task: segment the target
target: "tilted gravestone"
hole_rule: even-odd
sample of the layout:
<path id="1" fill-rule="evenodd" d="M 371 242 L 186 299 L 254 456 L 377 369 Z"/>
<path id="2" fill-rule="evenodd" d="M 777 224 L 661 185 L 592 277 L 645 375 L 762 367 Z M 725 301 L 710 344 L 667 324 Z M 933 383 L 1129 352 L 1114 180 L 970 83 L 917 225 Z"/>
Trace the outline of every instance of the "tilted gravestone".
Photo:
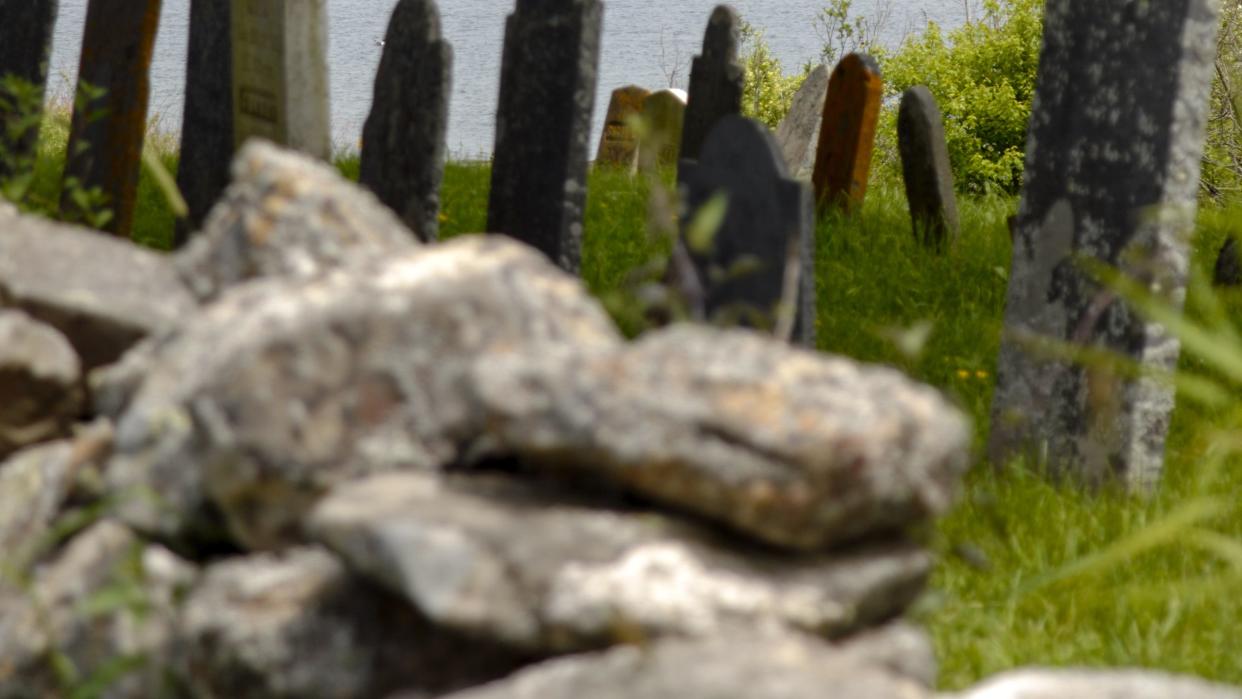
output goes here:
<path id="1" fill-rule="evenodd" d="M 827 95 L 830 72 L 828 66 L 820 65 L 809 73 L 793 99 L 790 110 L 777 128 L 776 137 L 791 173 L 800 179 L 810 179 L 814 168 L 816 149 L 823 120 L 823 110 Z"/>
<path id="2" fill-rule="evenodd" d="M 1015 227 L 1014 250 L 988 453 L 997 466 L 1022 453 L 1045 459 L 1049 468 L 1093 483 L 1114 477 L 1136 491 L 1153 487 L 1161 476 L 1164 445 L 1174 398 L 1172 387 L 1155 377 L 1128 378 L 1115 368 L 1087 367 L 1062 359 L 1065 346 L 1110 350 L 1153 370 L 1174 371 L 1180 349 L 1178 341 L 1160 326 L 1141 317 L 1113 292 L 1094 283 L 1078 257 L 1112 266 L 1177 307 L 1184 298 L 1189 249 L 1187 237 L 1193 225 L 1212 74 L 1219 4 L 1214 0 L 1165 0 L 1160 2 L 1049 0 L 1028 147 L 1024 189 Z M 1061 354 L 1051 353 L 1044 339 L 1060 345 Z"/>
<path id="3" fill-rule="evenodd" d="M 563 269 L 576 273 L 579 267 L 586 192 L 587 160 L 598 65 L 603 9 L 599 0 L 517 0 L 516 11 L 507 18 L 488 217 L 488 231 L 506 234 L 539 249 Z"/>
<path id="4" fill-rule="evenodd" d="M 680 158 L 693 160 L 698 158 L 703 144 L 715 124 L 725 116 L 740 114 L 745 77 L 744 69 L 738 61 L 741 21 L 735 10 L 724 4 L 715 8 L 709 20 L 703 44 L 702 53 L 693 59 L 689 85 L 689 95 L 681 143 Z"/>
<path id="5" fill-rule="evenodd" d="M 941 113 L 935 98 L 926 86 L 915 86 L 903 94 L 898 117 L 898 135 L 904 182 L 915 236 L 928 247 L 939 250 L 956 238 L 959 230 L 959 219 L 954 188 L 954 182 Z"/>
<path id="6" fill-rule="evenodd" d="M 853 52 L 842 59 L 832 73 L 825 102 L 813 176 L 817 205 L 821 212 L 834 207 L 856 210 L 865 198 L 883 92 L 883 81 L 878 64 L 873 57 Z"/>
<path id="7" fill-rule="evenodd" d="M 796 343 L 811 347 L 815 345 L 814 210 L 810 188 L 804 183 L 790 178 L 777 142 L 763 124 L 738 116 L 727 116 L 712 130 L 697 161 L 682 160 L 680 174 L 686 197 L 686 215 L 682 227 L 688 226 L 698 211 L 718 194 L 724 194 L 727 206 L 724 220 L 705 249 L 696 249 L 694 242 L 687 243 L 705 293 L 705 316 L 714 319 L 727 318 L 789 334 Z M 780 308 L 782 300 L 789 301 L 792 307 Z"/>
<path id="8" fill-rule="evenodd" d="M 679 153 L 687 103 L 687 93 L 679 89 L 664 89 L 651 94 L 644 102 L 642 112 L 648 128 L 648 139 L 640 153 L 640 167 L 647 171 L 663 167 L 676 166 Z"/>
<path id="9" fill-rule="evenodd" d="M 0 82 L 0 180 L 32 170 L 37 143 L 52 35 L 58 9 L 58 0 L 0 0 L 0 31 L 3 35 L 0 45 L 0 81 L 18 80 L 25 84 L 16 92 L 10 91 Z"/>
<path id="10" fill-rule="evenodd" d="M 251 137 L 263 138 L 325 160 L 329 158 L 331 146 L 326 48 L 327 44 L 326 0 L 231 0 L 234 151 Z"/>
<path id="11" fill-rule="evenodd" d="M 442 37 L 439 12 L 434 0 L 401 0 L 394 9 L 387 31 L 382 59 L 376 76 L 372 109 L 364 127 L 359 182 L 375 192 L 381 201 L 397 213 L 411 230 L 423 241 L 430 242 L 438 238 L 441 184 L 443 180 L 449 100 L 451 92 L 453 54 L 451 46 Z"/>
<path id="12" fill-rule="evenodd" d="M 188 219 L 178 221 L 173 245 L 178 248 L 185 243 L 190 233 L 200 229 L 209 212 L 229 183 L 229 168 L 234 145 L 232 91 L 232 57 L 230 3 L 219 0 L 191 0 L 186 75 L 186 84 L 177 183 L 188 206 Z"/>
<path id="13" fill-rule="evenodd" d="M 102 205 L 113 213 L 102 229 L 122 237 L 129 237 L 132 227 L 145 133 L 149 90 L 149 71 L 160 14 L 161 0 L 90 0 L 86 17 L 78 77 L 78 94 L 71 122 L 60 207 L 64 220 L 89 221 L 93 212 L 83 210 L 77 192 L 98 188 L 107 200 Z"/>
<path id="14" fill-rule="evenodd" d="M 639 147 L 638 139 L 629 123 L 630 119 L 642 114 L 645 103 L 651 92 L 642 87 L 631 85 L 613 91 L 611 97 L 605 122 L 595 160 L 595 166 L 619 168 L 631 172 L 635 171 L 638 163 Z"/>

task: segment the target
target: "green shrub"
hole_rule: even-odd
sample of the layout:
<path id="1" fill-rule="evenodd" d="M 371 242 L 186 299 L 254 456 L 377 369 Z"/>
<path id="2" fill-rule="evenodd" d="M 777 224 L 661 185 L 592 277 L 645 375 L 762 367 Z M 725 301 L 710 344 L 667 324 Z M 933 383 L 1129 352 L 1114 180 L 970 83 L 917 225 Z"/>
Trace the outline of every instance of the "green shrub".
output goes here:
<path id="1" fill-rule="evenodd" d="M 936 97 L 944 114 L 946 137 L 958 187 L 971 193 L 1016 192 L 1021 183 L 1024 164 L 1024 149 L 1042 39 L 1043 0 L 986 0 L 984 17 L 946 34 L 936 23 L 929 23 L 924 33 L 909 37 L 898 51 L 881 60 L 889 93 L 894 96 L 915 85 L 926 85 Z M 883 166 L 897 167 L 895 104 L 891 105 L 881 128 L 881 139 L 877 154 Z"/>
<path id="2" fill-rule="evenodd" d="M 785 75 L 780 60 L 773 55 L 765 40 L 763 32 L 744 21 L 742 26 L 743 48 L 742 62 L 745 69 L 745 84 L 743 94 L 743 115 L 765 123 L 769 128 L 775 129 L 791 108 L 793 97 L 804 81 L 809 70 L 809 65 L 796 75 Z"/>

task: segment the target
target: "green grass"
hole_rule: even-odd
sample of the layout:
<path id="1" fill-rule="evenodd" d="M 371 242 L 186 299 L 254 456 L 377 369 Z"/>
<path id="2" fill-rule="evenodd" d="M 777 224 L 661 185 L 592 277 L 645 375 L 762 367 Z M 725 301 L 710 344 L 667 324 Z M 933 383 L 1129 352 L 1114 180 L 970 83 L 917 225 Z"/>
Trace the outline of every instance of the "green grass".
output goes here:
<path id="1" fill-rule="evenodd" d="M 1144 500 L 1112 491 L 1089 495 L 1014 467 L 998 470 L 980 462 L 971 473 L 960 505 L 927 535 L 941 557 L 930 592 L 916 611 L 932 632 L 941 662 L 941 686 L 958 689 L 996 672 L 1021 665 L 1140 666 L 1190 673 L 1242 685 L 1242 661 L 1237 634 L 1242 622 L 1242 500 L 1242 469 L 1230 441 L 1242 415 L 1242 401 L 1207 409 L 1182 398 L 1174 418 L 1169 444 L 1166 483 L 1158 497 Z M 829 218 L 819 224 L 816 262 L 819 348 L 866 361 L 892 364 L 941 389 L 975 421 L 978 449 L 986 432 L 1010 253 L 1006 219 L 1017 205 L 1013 198 L 962 199 L 962 235 L 944 255 L 931 255 L 913 241 L 901 189 L 877 182 L 858 216 Z M 647 234 L 649 182 L 613 173 L 595 173 L 591 177 L 583 255 L 583 280 L 631 332 L 641 324 L 633 303 L 633 272 L 663 252 L 664 245 Z M 446 167 L 441 222 L 443 238 L 485 229 L 490 171 L 486 164 L 455 163 Z M 1242 207 L 1204 207 L 1194 243 L 1194 266 L 1209 270 L 1224 235 L 1242 233 Z M 143 173 L 135 238 L 157 247 L 166 247 L 173 220 L 160 192 Z M 55 201 L 59 170 L 54 151 L 65 146 L 52 125 L 36 186 L 36 201 Z M 1203 360 L 1186 353 L 1181 368 L 1211 375 Z M 1191 295 L 1190 315 L 1207 318 L 1202 298 Z M 357 158 L 343 157 L 338 166 L 356 178 Z M 1227 307 L 1242 313 L 1242 299 L 1226 294 Z M 175 170 L 175 155 L 165 154 L 165 162 Z"/>

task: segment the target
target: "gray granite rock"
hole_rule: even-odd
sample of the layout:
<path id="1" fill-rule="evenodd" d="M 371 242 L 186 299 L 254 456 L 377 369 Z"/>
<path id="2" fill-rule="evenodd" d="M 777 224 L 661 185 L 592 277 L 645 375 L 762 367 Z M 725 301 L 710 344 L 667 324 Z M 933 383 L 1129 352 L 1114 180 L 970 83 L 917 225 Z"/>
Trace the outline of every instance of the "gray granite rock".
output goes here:
<path id="1" fill-rule="evenodd" d="M 72 422 L 80 415 L 83 401 L 82 381 L 80 360 L 66 338 L 56 329 L 33 320 L 23 312 L 0 309 L 0 459 L 20 448 L 66 435 Z"/>
<path id="2" fill-rule="evenodd" d="M 563 274 L 534 251 L 501 237 L 471 236 L 440 245 L 366 260 L 307 279 L 273 278 L 237 287 L 196 317 L 162 349 L 118 426 L 118 453 L 109 464 L 108 479 L 114 490 L 148 489 L 159 493 L 162 503 L 128 497 L 122 505 L 122 517 L 140 530 L 176 537 L 204 524 L 206 537 L 219 536 L 203 509 L 208 494 L 226 515 L 233 536 L 249 547 L 269 547 L 295 540 L 299 513 L 333 483 L 372 472 L 436 467 L 462 460 L 481 431 L 478 414 L 461 384 L 471 366 L 482 358 L 514 352 L 539 354 L 541 346 L 610 347 L 620 343 L 617 330 L 580 282 Z"/>
<path id="3" fill-rule="evenodd" d="M 976 687 L 961 693 L 940 695 L 940 699 L 1242 699 L 1242 689 L 1209 683 L 1200 679 L 1141 670 L 1020 669 L 991 678 Z"/>
<path id="4" fill-rule="evenodd" d="M 952 501 L 967 463 L 970 434 L 965 418 L 935 391 L 918 385 L 896 371 L 794 349 L 746 330 L 719 331 L 697 326 L 673 326 L 626 347 L 516 354 L 479 364 L 471 383 L 492 440 L 537 467 L 615 483 L 669 505 L 706 516 L 770 544 L 802 550 L 815 550 L 880 531 L 915 524 L 945 510 Z"/>
<path id="5" fill-rule="evenodd" d="M 789 629 L 836 638 L 899 614 L 920 592 L 930 570 L 931 556 L 911 544 L 879 545 L 833 555 L 795 557 L 756 548 L 731 547 L 711 530 L 651 512 L 597 508 L 566 493 L 502 478 L 408 473 L 383 475 L 337 487 L 314 511 L 309 520 L 310 535 L 338 553 L 350 567 L 406 598 L 437 625 L 540 653 L 565 653 L 666 636 L 712 637 L 729 630 Z"/>
<path id="6" fill-rule="evenodd" d="M 1159 374 L 1176 370 L 1180 348 L 1177 338 L 1143 316 L 1085 271 L 1084 260 L 1114 267 L 1176 309 L 1184 300 L 1211 86 L 1220 3 L 1213 0 L 1169 0 L 1157 3 L 1049 1 L 1045 11 L 1044 42 L 1032 112 L 1022 199 L 1015 224 L 1015 240 L 987 456 L 997 466 L 1024 455 L 1089 484 L 1113 479 L 1136 491 L 1151 490 L 1161 479 L 1165 441 L 1174 402 L 1174 386 L 1149 374 L 1130 381 L 1127 372 L 1102 371 L 1063 359 L 1065 352 L 1048 353 L 1045 342 L 1116 353 Z"/>
<path id="7" fill-rule="evenodd" d="M 338 265 L 354 254 L 396 254 L 418 245 L 414 235 L 373 194 L 344 179 L 335 169 L 310 157 L 260 141 L 250 142 L 239 152 L 232 165 L 233 181 L 207 219 L 203 232 L 177 255 L 177 267 L 188 286 L 201 301 L 214 300 L 225 288 L 253 278 L 273 276 L 309 276 Z"/>
<path id="8" fill-rule="evenodd" d="M 932 693 L 911 680 L 895 676 L 881 668 L 835 652 L 821 643 L 793 636 L 767 636 L 763 634 L 746 634 L 701 641 L 667 641 L 643 647 L 625 646 L 602 653 L 568 657 L 530 668 L 496 683 L 451 695 L 448 699 L 690 699 L 823 699 L 828 696 L 855 699 L 930 699 Z"/>
<path id="9" fill-rule="evenodd" d="M 0 307 L 16 308 L 61 331 L 75 348 L 86 371 L 116 361 L 125 351 L 146 336 L 168 330 L 180 324 L 196 310 L 196 303 L 180 282 L 169 260 L 159 254 L 87 229 L 59 224 L 30 215 L 0 220 Z"/>
<path id="10" fill-rule="evenodd" d="M 813 173 L 820 130 L 823 122 L 824 104 L 827 96 L 830 68 L 821 64 L 809 73 L 799 90 L 795 93 L 790 110 L 778 126 L 775 134 L 790 173 L 798 179 L 810 181 Z"/>
<path id="11" fill-rule="evenodd" d="M 297 548 L 282 553 L 227 560 L 210 566 L 185 602 L 178 632 L 176 666 L 185 676 L 190 696 L 225 697 L 232 699 L 346 699 L 382 696 L 401 687 L 416 688 L 420 697 L 450 691 L 499 677 L 520 665 L 522 659 L 482 641 L 459 638 L 432 627 L 401 600 L 353 576 L 327 552 L 314 548 Z"/>
<path id="12" fill-rule="evenodd" d="M 113 520 L 103 520 L 73 538 L 55 560 L 27 579 L 26 584 L 4 587 L 4 578 L 0 579 L 0 697 L 68 696 L 73 688 L 81 689 L 85 678 L 100 678 L 105 672 L 121 670 L 101 696 L 118 699 L 170 696 L 171 687 L 166 682 L 179 599 L 194 582 L 198 570 L 162 547 L 142 543 L 130 530 Z M 78 674 L 78 681 L 63 679 L 52 664 L 53 649 L 63 664 L 70 664 Z"/>

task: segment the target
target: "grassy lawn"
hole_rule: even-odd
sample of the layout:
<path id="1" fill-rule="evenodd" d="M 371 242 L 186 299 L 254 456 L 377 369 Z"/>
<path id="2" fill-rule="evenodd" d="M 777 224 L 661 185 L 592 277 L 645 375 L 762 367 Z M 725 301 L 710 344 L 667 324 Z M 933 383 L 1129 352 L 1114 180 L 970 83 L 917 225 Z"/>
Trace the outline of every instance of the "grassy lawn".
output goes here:
<path id="1" fill-rule="evenodd" d="M 942 556 L 932 589 L 916 611 L 934 635 L 942 665 L 941 685 L 948 690 L 963 687 L 995 672 L 1021 665 L 1136 665 L 1190 673 L 1242 685 L 1242 594 L 1242 474 L 1230 430 L 1238 423 L 1242 399 L 1208 408 L 1180 399 L 1169 445 L 1167 485 L 1157 498 L 1139 499 L 1112 492 L 1089 496 L 1010 466 L 999 470 L 978 462 L 959 507 L 925 535 Z M 1013 198 L 963 199 L 961 237 L 945 255 L 931 255 L 914 243 L 900 187 L 877 182 L 859 216 L 820 221 L 817 252 L 818 334 L 821 350 L 897 366 L 944 391 L 976 421 L 978 448 L 986 432 L 1010 251 L 1006 219 L 1017 206 Z M 637 321 L 626 313 L 630 273 L 661 249 L 646 233 L 648 182 L 608 173 L 592 176 L 583 257 L 583 278 L 631 330 Z M 442 233 L 445 237 L 485 229 L 489 172 L 486 165 L 449 164 L 443 194 Z M 1208 270 L 1226 233 L 1242 233 L 1242 209 L 1205 206 L 1194 244 L 1194 266 Z M 165 246 L 173 222 L 160 194 L 144 173 L 135 239 L 157 247 Z M 36 190 L 39 199 L 53 202 L 60 166 L 50 157 L 42 162 Z M 1191 293 L 1190 315 L 1219 326 L 1203 294 Z M 1205 372 L 1203 361 L 1187 353 L 1182 369 Z M 1242 300 L 1226 297 L 1224 307 L 1242 312 Z M 343 161 L 341 170 L 356 175 L 357 161 Z"/>

